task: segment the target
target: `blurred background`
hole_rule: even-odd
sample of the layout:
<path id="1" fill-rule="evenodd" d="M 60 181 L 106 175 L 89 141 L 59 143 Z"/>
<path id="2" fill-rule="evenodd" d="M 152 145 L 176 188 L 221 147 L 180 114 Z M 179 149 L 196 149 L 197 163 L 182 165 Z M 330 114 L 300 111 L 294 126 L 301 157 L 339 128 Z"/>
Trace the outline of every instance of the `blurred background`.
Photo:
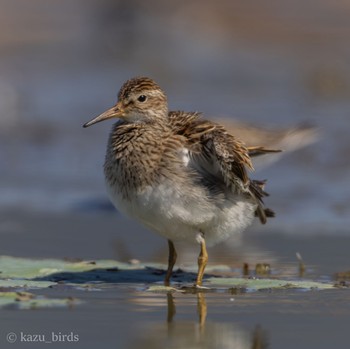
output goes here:
<path id="1" fill-rule="evenodd" d="M 112 250 L 119 249 L 119 257 L 135 256 L 131 246 L 144 242 L 165 245 L 162 239 L 147 233 L 138 225 L 123 218 L 110 206 L 105 190 L 102 169 L 108 132 L 112 124 L 107 122 L 84 130 L 82 124 L 114 104 L 118 90 L 125 80 L 138 75 L 153 77 L 168 94 L 170 108 L 201 112 L 213 119 L 239 120 L 258 129 L 287 130 L 302 124 L 315 125 L 321 135 L 316 143 L 283 156 L 280 161 L 260 169 L 251 177 L 268 180 L 267 190 L 272 195 L 266 201 L 278 214 L 265 228 L 257 224 L 250 231 L 290 234 L 306 237 L 318 234 L 349 235 L 350 214 L 350 165 L 349 161 L 350 103 L 350 3 L 346 1 L 309 0 L 235 1 L 179 1 L 170 2 L 133 0 L 129 1 L 105 0 L 0 0 L 0 231 L 3 241 L 0 253 L 24 255 L 70 255 L 94 258 L 114 256 Z M 303 142 L 302 138 L 292 142 Z"/>

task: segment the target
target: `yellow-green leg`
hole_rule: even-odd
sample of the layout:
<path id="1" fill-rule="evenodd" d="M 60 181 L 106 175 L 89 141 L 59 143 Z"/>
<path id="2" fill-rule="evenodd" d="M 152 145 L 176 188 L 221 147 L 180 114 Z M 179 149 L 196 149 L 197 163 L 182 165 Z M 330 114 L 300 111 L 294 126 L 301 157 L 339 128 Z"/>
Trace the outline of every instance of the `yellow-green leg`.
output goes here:
<path id="1" fill-rule="evenodd" d="M 172 274 L 173 268 L 176 262 L 177 256 L 177 255 L 174 244 L 173 243 L 171 240 L 168 240 L 169 253 L 168 262 L 168 266 L 166 275 L 164 283 L 168 287 L 170 283 L 170 279 Z"/>
<path id="2" fill-rule="evenodd" d="M 201 234 L 197 236 L 197 240 L 200 244 L 201 248 L 200 253 L 198 259 L 198 271 L 196 283 L 196 286 L 201 286 L 205 268 L 207 264 L 208 258 L 208 254 L 206 249 L 206 245 L 205 241 L 204 236 L 205 235 Z"/>

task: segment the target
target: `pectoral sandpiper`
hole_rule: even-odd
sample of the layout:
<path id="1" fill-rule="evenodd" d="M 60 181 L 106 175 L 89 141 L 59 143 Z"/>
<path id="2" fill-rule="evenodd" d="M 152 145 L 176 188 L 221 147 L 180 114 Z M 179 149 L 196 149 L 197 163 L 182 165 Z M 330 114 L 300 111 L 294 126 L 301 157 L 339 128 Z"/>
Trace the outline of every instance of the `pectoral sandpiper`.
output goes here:
<path id="1" fill-rule="evenodd" d="M 168 239 L 169 255 L 165 284 L 169 284 L 173 268 L 177 257 L 174 242 L 181 240 L 200 243 L 200 253 L 198 259 L 198 273 L 195 285 L 200 287 L 208 258 L 206 244 L 213 245 L 243 231 L 253 220 L 256 215 L 264 225 L 267 217 L 271 217 L 275 214 L 269 209 L 264 208 L 262 198 L 267 195 L 263 189 L 264 181 L 250 180 L 246 171 L 253 169 L 250 156 L 261 154 L 270 151 L 262 147 L 247 148 L 243 143 L 227 132 L 223 126 L 204 119 L 197 112 L 168 111 L 167 97 L 160 87 L 150 78 L 140 77 L 126 81 L 119 91 L 117 104 L 84 125 L 86 127 L 110 118 L 120 118 L 113 127 L 109 138 L 104 170 L 108 190 L 112 202 L 121 211 L 141 222 L 145 226 Z"/>

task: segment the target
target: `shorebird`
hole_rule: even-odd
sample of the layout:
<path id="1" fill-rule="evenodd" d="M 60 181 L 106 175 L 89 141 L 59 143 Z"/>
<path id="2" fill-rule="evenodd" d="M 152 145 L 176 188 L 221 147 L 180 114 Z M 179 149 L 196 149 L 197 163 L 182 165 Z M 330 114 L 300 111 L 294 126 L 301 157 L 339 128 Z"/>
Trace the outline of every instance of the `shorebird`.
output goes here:
<path id="1" fill-rule="evenodd" d="M 263 198 L 267 194 L 264 190 L 264 181 L 251 180 L 248 176 L 248 170 L 253 170 L 251 156 L 260 155 L 271 151 L 262 147 L 247 147 L 238 139 L 227 132 L 222 125 L 204 119 L 198 112 L 169 111 L 166 95 L 156 82 L 146 77 L 138 77 L 126 81 L 119 91 L 117 104 L 82 126 L 87 127 L 107 119 L 118 118 L 110 133 L 104 167 L 107 189 L 111 200 L 117 209 L 137 220 L 145 226 L 168 239 L 169 256 L 165 284 L 169 285 L 172 272 L 177 256 L 174 243 L 181 240 L 201 245 L 198 260 L 198 273 L 194 286 L 201 287 L 208 256 L 206 245 L 210 246 L 225 240 L 232 235 L 240 233 L 250 225 L 256 215 L 264 225 L 268 217 L 273 217 L 275 212 L 264 207 Z"/>

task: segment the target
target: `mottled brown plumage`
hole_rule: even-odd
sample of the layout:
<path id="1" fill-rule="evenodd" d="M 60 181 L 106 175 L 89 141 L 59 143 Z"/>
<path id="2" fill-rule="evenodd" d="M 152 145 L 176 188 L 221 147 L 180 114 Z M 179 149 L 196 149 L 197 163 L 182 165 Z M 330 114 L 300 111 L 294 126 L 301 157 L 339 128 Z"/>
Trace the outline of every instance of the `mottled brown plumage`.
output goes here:
<path id="1" fill-rule="evenodd" d="M 196 285 L 201 285 L 205 266 L 207 261 L 206 241 L 212 244 L 222 241 L 231 235 L 243 231 L 257 214 L 263 224 L 267 217 L 273 216 L 273 211 L 263 208 L 263 197 L 267 195 L 263 189 L 265 182 L 250 180 L 247 171 L 253 169 L 251 157 L 272 151 L 261 147 L 247 148 L 242 142 L 227 132 L 223 126 L 202 118 L 199 113 L 178 111 L 168 112 L 167 97 L 153 80 L 141 77 L 128 80 L 119 91 L 117 104 L 96 118 L 84 125 L 85 127 L 112 117 L 121 119 L 113 126 L 109 139 L 104 169 L 108 188 L 111 198 L 116 207 L 138 220 L 149 228 L 168 238 L 169 246 L 169 262 L 166 280 L 168 284 L 176 257 L 176 252 L 173 242 L 178 240 L 197 241 L 201 246 L 201 251 L 198 261 L 199 268 Z"/>
<path id="2" fill-rule="evenodd" d="M 223 126 L 201 118 L 201 114 L 197 112 L 188 113 L 181 111 L 170 111 L 168 115 L 172 130 L 176 134 L 185 136 L 187 140 L 189 149 L 193 152 L 194 156 L 204 157 L 208 161 L 214 153 L 220 167 L 225 183 L 229 186 L 234 183 L 237 188 L 252 195 L 257 201 L 258 206 L 256 213 L 262 223 L 266 224 L 266 216 L 262 198 L 268 195 L 257 183 L 258 182 L 249 180 L 246 168 L 253 171 L 253 166 L 251 161 L 251 157 L 280 151 L 257 146 L 248 148 L 239 140 L 234 137 L 225 130 Z M 273 211 L 269 209 L 268 217 L 273 217 Z"/>

